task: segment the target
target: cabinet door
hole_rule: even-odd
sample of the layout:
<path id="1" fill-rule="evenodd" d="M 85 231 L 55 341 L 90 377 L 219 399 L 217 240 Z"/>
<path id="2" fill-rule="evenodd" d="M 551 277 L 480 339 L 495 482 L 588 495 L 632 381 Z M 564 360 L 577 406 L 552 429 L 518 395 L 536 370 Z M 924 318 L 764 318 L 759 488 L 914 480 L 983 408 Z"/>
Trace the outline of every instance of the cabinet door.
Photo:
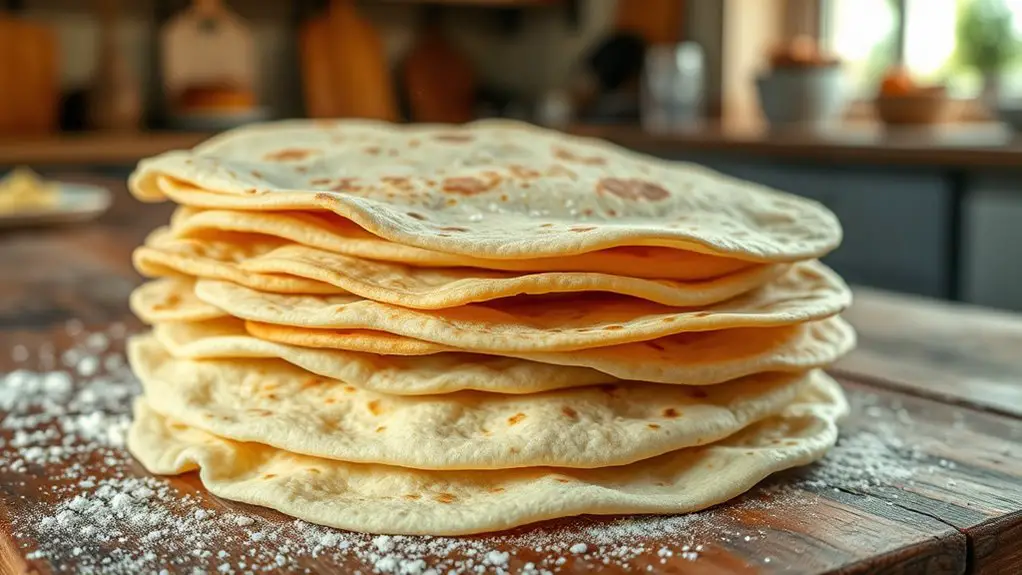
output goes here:
<path id="1" fill-rule="evenodd" d="M 723 173 L 817 200 L 835 212 L 844 227 L 843 245 L 824 259 L 849 282 L 909 293 L 945 298 L 950 295 L 949 238 L 952 213 L 950 184 L 940 172 L 906 171 L 867 167 L 839 167 L 732 161 L 727 159 L 702 157 L 693 160 Z"/>
<path id="2" fill-rule="evenodd" d="M 1022 184 L 1006 176 L 979 176 L 970 179 L 969 192 L 965 200 L 963 230 L 963 263 L 962 294 L 964 299 L 970 303 L 1022 311 Z"/>

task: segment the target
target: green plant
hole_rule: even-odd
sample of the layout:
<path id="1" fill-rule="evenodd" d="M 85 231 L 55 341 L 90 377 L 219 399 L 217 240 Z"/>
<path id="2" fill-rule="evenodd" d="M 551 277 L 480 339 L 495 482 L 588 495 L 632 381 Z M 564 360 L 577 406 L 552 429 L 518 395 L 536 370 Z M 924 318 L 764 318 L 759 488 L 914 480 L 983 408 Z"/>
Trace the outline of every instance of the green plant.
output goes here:
<path id="1" fill-rule="evenodd" d="M 981 72 L 991 72 L 998 71 L 1019 55 L 1021 45 L 1015 33 L 1012 12 L 1003 0 L 960 0 L 958 6 L 955 59 L 964 66 L 969 67 Z"/>

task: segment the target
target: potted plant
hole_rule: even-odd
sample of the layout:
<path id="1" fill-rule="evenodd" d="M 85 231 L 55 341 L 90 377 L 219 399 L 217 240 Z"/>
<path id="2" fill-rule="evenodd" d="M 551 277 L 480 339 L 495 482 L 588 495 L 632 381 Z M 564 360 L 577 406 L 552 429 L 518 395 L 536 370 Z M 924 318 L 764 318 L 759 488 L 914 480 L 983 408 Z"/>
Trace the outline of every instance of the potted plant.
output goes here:
<path id="1" fill-rule="evenodd" d="M 1003 0 L 960 0 L 956 31 L 956 58 L 963 65 L 973 69 L 981 75 L 983 80 L 983 88 L 982 99 L 986 105 L 995 106 L 999 98 L 1000 72 L 1020 54 L 1020 44 L 1014 29 L 1013 13 Z"/>

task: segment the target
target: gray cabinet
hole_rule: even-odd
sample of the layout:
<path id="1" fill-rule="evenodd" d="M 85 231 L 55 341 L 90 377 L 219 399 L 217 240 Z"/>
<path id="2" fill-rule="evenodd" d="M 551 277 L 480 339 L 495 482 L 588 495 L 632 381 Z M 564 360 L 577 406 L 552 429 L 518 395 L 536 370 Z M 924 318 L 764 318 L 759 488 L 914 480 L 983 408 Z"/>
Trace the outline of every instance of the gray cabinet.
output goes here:
<path id="1" fill-rule="evenodd" d="M 969 179 L 969 192 L 965 199 L 962 235 L 963 253 L 962 295 L 964 300 L 976 304 L 1022 311 L 1022 183 L 1017 176 L 978 175 Z"/>
<path id="2" fill-rule="evenodd" d="M 686 155 L 675 159 L 694 161 L 727 174 L 818 200 L 837 214 L 844 228 L 843 246 L 824 259 L 851 283 L 916 294 L 945 298 L 950 296 L 951 226 L 953 214 L 950 180 L 939 171 L 894 170 L 868 167 L 830 166 L 742 161 L 703 156 Z"/>

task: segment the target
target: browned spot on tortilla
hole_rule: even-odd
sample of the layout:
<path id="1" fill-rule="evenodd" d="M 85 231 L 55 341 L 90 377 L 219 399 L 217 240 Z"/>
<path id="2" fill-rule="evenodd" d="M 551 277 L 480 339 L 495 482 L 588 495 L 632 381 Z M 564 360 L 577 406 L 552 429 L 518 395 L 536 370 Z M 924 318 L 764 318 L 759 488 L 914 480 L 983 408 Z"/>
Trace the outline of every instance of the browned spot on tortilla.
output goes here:
<path id="1" fill-rule="evenodd" d="M 386 426 L 380 426 L 376 428 L 375 432 L 379 433 L 383 432 L 386 428 Z"/>
<path id="2" fill-rule="evenodd" d="M 539 171 L 519 165 L 509 165 L 509 170 L 513 176 L 523 179 L 534 179 L 539 177 L 542 175 Z"/>
<path id="3" fill-rule="evenodd" d="M 263 174 L 260 171 L 256 170 L 252 170 L 250 173 L 253 177 L 258 178 L 263 178 Z"/>
<path id="4" fill-rule="evenodd" d="M 602 392 L 607 394 L 614 397 L 618 389 L 616 385 L 610 384 L 600 385 L 599 387 Z"/>
<path id="5" fill-rule="evenodd" d="M 324 384 L 326 381 L 323 379 L 315 377 L 307 377 L 301 385 L 301 388 L 304 389 Z"/>
<path id="6" fill-rule="evenodd" d="M 473 140 L 473 136 L 469 134 L 455 133 L 443 133 L 434 135 L 433 139 L 440 141 L 454 143 L 459 143 L 468 142 Z"/>
<path id="7" fill-rule="evenodd" d="M 406 212 L 406 215 L 420 221 L 427 221 L 428 219 L 427 217 L 421 214 L 414 212 Z"/>
<path id="8" fill-rule="evenodd" d="M 702 311 L 704 312 L 697 312 L 692 315 L 695 317 L 707 317 L 713 314 L 710 312 Z"/>
<path id="9" fill-rule="evenodd" d="M 662 319 L 663 324 L 664 323 L 670 323 L 674 322 L 677 318 L 674 316 L 669 316 Z"/>
<path id="10" fill-rule="evenodd" d="M 651 341 L 646 341 L 648 342 L 644 342 L 647 346 L 662 352 L 667 350 L 664 347 L 659 344 L 656 343 Z"/>
<path id="11" fill-rule="evenodd" d="M 616 217 L 617 215 L 617 211 L 613 209 L 608 209 L 606 214 L 612 217 Z"/>
<path id="12" fill-rule="evenodd" d="M 277 475 L 272 473 L 267 473 L 263 475 L 264 480 L 265 479 L 271 479 L 277 477 Z"/>
<path id="13" fill-rule="evenodd" d="M 458 203 L 456 199 L 452 198 L 448 198 L 446 201 L 446 204 L 451 206 L 456 205 Z"/>
<path id="14" fill-rule="evenodd" d="M 344 391 L 348 392 L 349 393 L 353 393 L 358 390 L 353 386 L 349 385 L 348 385 L 344 387 Z"/>
<path id="15" fill-rule="evenodd" d="M 334 398 L 326 398 L 324 401 L 325 404 L 333 404 L 337 402 L 338 401 Z"/>
<path id="16" fill-rule="evenodd" d="M 570 481 L 570 479 L 562 477 L 555 477 L 554 480 L 558 482 L 565 483 L 569 483 Z"/>
<path id="17" fill-rule="evenodd" d="M 339 178 L 336 182 L 330 189 L 331 191 L 346 192 L 357 192 L 363 190 L 365 186 L 357 185 L 358 178 Z"/>
<path id="18" fill-rule="evenodd" d="M 288 161 L 300 161 L 310 156 L 316 152 L 314 150 L 298 148 L 287 148 L 268 153 L 263 158 L 264 160 L 269 161 L 287 162 Z"/>
<path id="19" fill-rule="evenodd" d="M 688 395 L 693 398 L 704 399 L 709 397 L 709 394 L 705 391 L 701 389 L 688 389 Z"/>
<path id="20" fill-rule="evenodd" d="M 449 226 L 445 227 L 438 228 L 443 231 L 460 232 L 469 232 L 470 230 L 466 228 L 462 227 L 454 226 Z"/>
<path id="21" fill-rule="evenodd" d="M 612 324 L 614 325 L 609 325 L 604 327 L 603 329 L 606 330 L 611 331 L 615 331 L 624 329 L 622 325 Z"/>
<path id="22" fill-rule="evenodd" d="M 306 470 L 310 473 L 315 474 L 321 474 L 322 472 L 320 469 L 316 468 L 309 468 Z"/>
<path id="23" fill-rule="evenodd" d="M 603 158 L 598 156 L 584 156 L 573 152 L 567 149 L 559 147 L 554 147 L 554 156 L 561 160 L 578 163 L 586 165 L 605 165 L 607 161 Z"/>
<path id="24" fill-rule="evenodd" d="M 509 425 L 515 425 L 517 424 L 526 418 L 526 414 L 520 412 L 508 418 Z"/>
<path id="25" fill-rule="evenodd" d="M 577 417 L 577 412 L 572 408 L 567 406 L 563 406 L 561 410 L 564 415 L 568 417 L 573 418 Z"/>
<path id="26" fill-rule="evenodd" d="M 417 147 L 421 145 L 421 141 L 413 138 L 414 139 L 409 140 L 408 142 L 408 146 L 413 148 Z"/>
<path id="27" fill-rule="evenodd" d="M 569 228 L 571 232 L 576 232 L 578 233 L 591 231 L 597 229 L 594 227 L 588 226 L 586 227 L 575 227 Z"/>
<path id="28" fill-rule="evenodd" d="M 501 181 L 497 178 L 493 178 L 488 182 L 476 177 L 467 177 L 463 176 L 445 178 L 442 182 L 442 190 L 447 193 L 459 194 L 466 196 L 478 195 L 489 191 L 495 188 Z"/>
<path id="29" fill-rule="evenodd" d="M 506 202 L 510 199 L 509 198 L 507 194 L 503 194 L 499 197 L 502 202 Z"/>
<path id="30" fill-rule="evenodd" d="M 440 237 L 451 237 L 451 234 L 447 233 L 438 233 L 437 236 Z"/>
<path id="31" fill-rule="evenodd" d="M 380 154 L 381 150 L 379 146 L 369 146 L 363 149 L 366 154 L 375 156 Z"/>
<path id="32" fill-rule="evenodd" d="M 545 223 L 538 226 L 541 228 L 549 228 L 554 226 L 554 224 L 552 223 Z"/>
<path id="33" fill-rule="evenodd" d="M 592 216 L 594 213 L 595 212 L 591 209 L 588 208 L 582 211 L 583 215 L 587 216 Z"/>
<path id="34" fill-rule="evenodd" d="M 421 495 L 413 493 L 409 493 L 404 495 L 404 498 L 411 500 L 416 500 L 421 498 Z"/>
<path id="35" fill-rule="evenodd" d="M 638 179 L 610 178 L 602 178 L 597 185 L 597 194 L 609 194 L 625 200 L 633 201 L 638 200 L 658 201 L 669 197 L 670 193 L 664 188 L 654 183 Z"/>
<path id="36" fill-rule="evenodd" d="M 671 418 L 671 419 L 679 417 L 680 413 L 676 409 L 672 408 L 667 408 L 663 410 L 662 415 L 666 418 Z"/>
<path id="37" fill-rule="evenodd" d="M 375 400 L 368 402 L 367 407 L 370 412 L 374 415 L 379 415 L 381 411 L 379 407 L 379 400 Z"/>
<path id="38" fill-rule="evenodd" d="M 178 430 L 184 430 L 188 427 L 184 425 L 179 423 L 173 423 L 169 426 L 173 429 Z"/>
<path id="39" fill-rule="evenodd" d="M 258 194 L 259 190 L 255 188 L 246 188 L 243 193 L 250 194 Z"/>
<path id="40" fill-rule="evenodd" d="M 277 401 L 279 398 L 276 394 L 272 393 L 268 393 L 270 394 L 266 394 L 266 398 L 269 399 L 273 401 Z"/>
<path id="41" fill-rule="evenodd" d="M 520 453 L 520 449 L 516 447 L 511 447 L 508 451 L 512 454 L 516 454 Z"/>
<path id="42" fill-rule="evenodd" d="M 308 168 L 305 166 L 298 166 L 294 168 L 295 172 L 302 174 L 304 174 L 308 172 Z"/>
<path id="43" fill-rule="evenodd" d="M 799 445 L 798 444 L 798 442 L 793 440 L 789 440 L 784 442 L 784 445 L 793 446 Z"/>
<path id="44" fill-rule="evenodd" d="M 457 500 L 457 497 L 450 493 L 443 492 L 445 493 L 440 493 L 434 496 L 434 500 L 435 500 L 441 503 L 448 504 L 452 503 Z"/>
<path id="45" fill-rule="evenodd" d="M 494 487 L 489 489 L 489 492 L 494 493 L 500 493 L 506 491 L 506 489 L 502 487 Z"/>
<path id="46" fill-rule="evenodd" d="M 317 186 L 325 186 L 329 184 L 333 181 L 331 178 L 315 178 L 309 181 L 310 185 Z"/>

